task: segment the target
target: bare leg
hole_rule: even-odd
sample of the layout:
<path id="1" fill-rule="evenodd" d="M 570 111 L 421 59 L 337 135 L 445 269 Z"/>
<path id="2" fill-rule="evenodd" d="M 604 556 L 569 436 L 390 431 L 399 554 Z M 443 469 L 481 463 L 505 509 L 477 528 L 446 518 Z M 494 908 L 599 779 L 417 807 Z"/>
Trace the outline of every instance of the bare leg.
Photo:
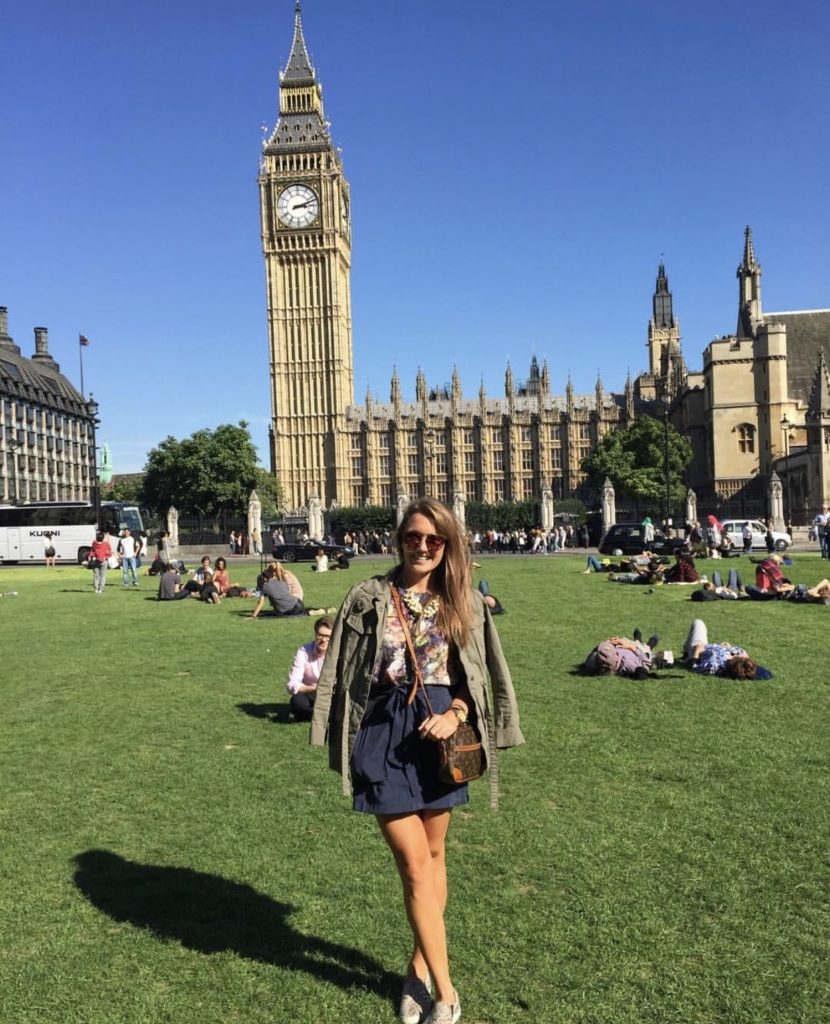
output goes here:
<path id="1" fill-rule="evenodd" d="M 379 815 L 378 820 L 382 833 L 394 856 L 403 887 L 405 907 L 415 943 L 409 970 L 423 978 L 427 968 L 435 984 L 436 997 L 439 1001 L 453 1003 L 456 998 L 449 971 L 444 914 L 447 898 L 447 886 L 444 843 L 452 812 L 447 810 L 393 816 Z"/>
<path id="2" fill-rule="evenodd" d="M 687 639 L 684 645 L 684 655 L 687 660 L 692 661 L 697 659 L 708 642 L 708 636 L 705 623 L 700 619 L 694 619 L 691 625 Z"/>

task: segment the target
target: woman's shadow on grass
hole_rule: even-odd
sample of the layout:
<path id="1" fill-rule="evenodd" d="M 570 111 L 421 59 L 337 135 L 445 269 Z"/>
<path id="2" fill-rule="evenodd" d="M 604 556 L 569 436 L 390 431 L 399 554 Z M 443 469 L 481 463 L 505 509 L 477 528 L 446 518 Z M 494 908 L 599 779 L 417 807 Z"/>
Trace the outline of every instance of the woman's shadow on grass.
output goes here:
<path id="1" fill-rule="evenodd" d="M 91 903 L 114 920 L 144 928 L 163 940 L 176 940 L 189 949 L 205 954 L 230 951 L 243 957 L 307 974 L 341 988 L 358 987 L 373 991 L 385 998 L 393 999 L 401 978 L 385 970 L 380 963 L 352 948 L 298 932 L 288 922 L 295 907 L 274 900 L 247 885 L 191 869 L 132 862 L 108 850 L 85 850 L 76 857 L 75 885 Z"/>

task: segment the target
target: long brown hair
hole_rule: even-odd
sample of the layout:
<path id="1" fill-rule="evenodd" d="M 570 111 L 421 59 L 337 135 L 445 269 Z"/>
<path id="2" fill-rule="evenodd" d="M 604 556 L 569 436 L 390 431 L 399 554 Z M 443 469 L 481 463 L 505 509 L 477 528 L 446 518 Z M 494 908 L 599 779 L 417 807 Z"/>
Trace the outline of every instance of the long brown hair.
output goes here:
<path id="1" fill-rule="evenodd" d="M 433 522 L 437 534 L 445 538 L 444 557 L 430 577 L 430 588 L 442 597 L 436 623 L 444 636 L 460 646 L 466 643 L 471 628 L 472 616 L 470 600 L 470 562 L 468 549 L 457 518 L 445 505 L 430 497 L 422 497 L 414 501 L 405 509 L 396 532 L 398 553 L 401 565 L 403 564 L 403 536 L 407 529 L 409 521 L 415 514 L 421 514 Z"/>

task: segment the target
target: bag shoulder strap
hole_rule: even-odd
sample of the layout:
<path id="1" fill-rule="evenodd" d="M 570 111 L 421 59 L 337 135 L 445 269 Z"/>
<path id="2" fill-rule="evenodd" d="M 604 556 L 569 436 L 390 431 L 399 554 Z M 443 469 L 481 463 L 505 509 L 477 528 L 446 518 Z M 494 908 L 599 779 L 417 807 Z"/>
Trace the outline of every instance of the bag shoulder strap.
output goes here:
<path id="1" fill-rule="evenodd" d="M 422 677 L 410 631 L 397 585 L 391 583 L 392 598 L 404 636 L 412 666 L 414 676 L 414 680 L 407 699 L 407 704 L 411 704 L 414 700 L 418 687 L 422 689 L 428 710 L 431 716 L 434 715 Z"/>

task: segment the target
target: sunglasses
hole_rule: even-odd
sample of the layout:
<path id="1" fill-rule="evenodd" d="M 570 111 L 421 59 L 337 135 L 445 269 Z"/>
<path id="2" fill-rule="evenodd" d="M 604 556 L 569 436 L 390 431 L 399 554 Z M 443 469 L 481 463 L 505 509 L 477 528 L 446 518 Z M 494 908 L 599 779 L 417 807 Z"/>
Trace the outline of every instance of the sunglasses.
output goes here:
<path id="1" fill-rule="evenodd" d="M 446 542 L 446 538 L 436 534 L 426 534 L 413 530 L 404 533 L 402 539 L 405 546 L 410 550 L 417 550 L 420 546 L 422 541 L 424 541 L 429 551 L 434 553 L 442 548 Z"/>

